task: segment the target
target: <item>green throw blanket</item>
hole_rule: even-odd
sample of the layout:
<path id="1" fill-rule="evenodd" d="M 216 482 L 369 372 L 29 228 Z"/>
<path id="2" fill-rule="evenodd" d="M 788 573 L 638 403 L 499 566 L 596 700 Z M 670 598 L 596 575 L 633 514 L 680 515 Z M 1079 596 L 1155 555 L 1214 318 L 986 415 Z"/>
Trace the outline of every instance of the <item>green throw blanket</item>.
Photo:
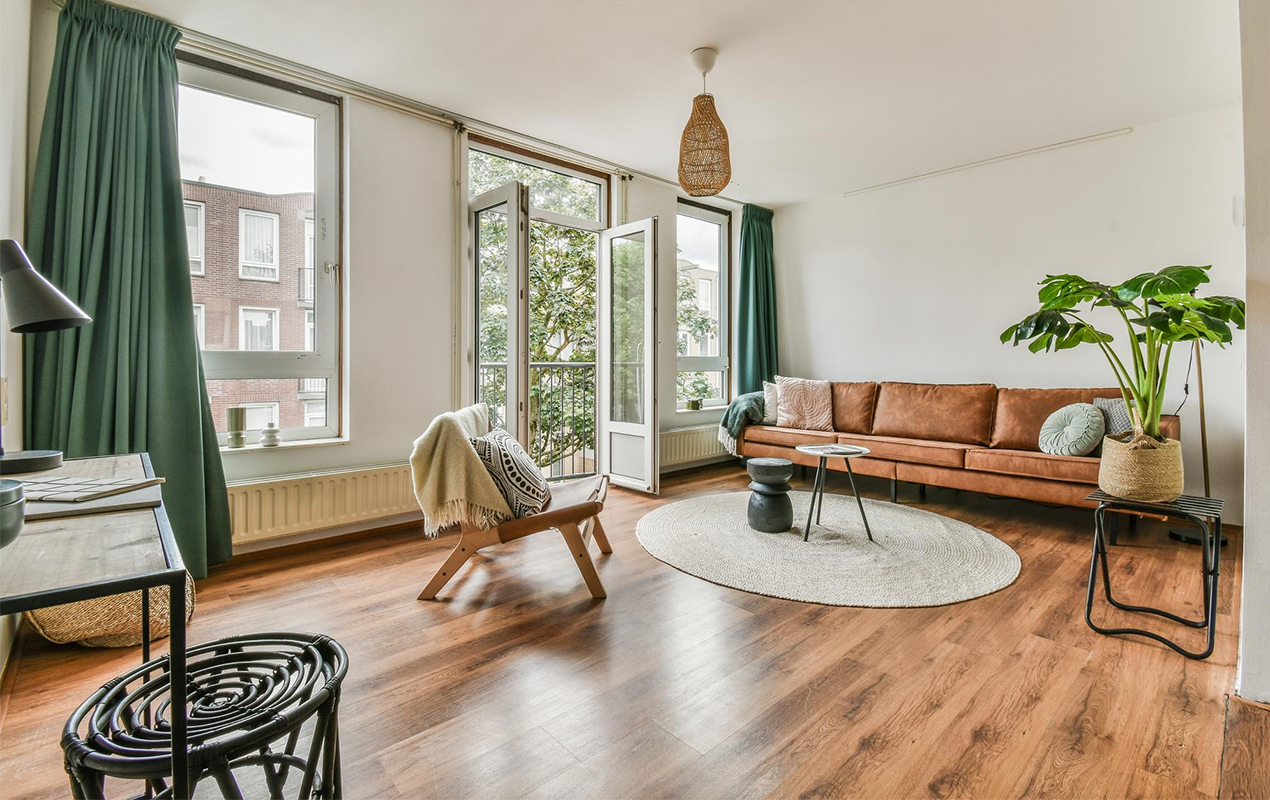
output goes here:
<path id="1" fill-rule="evenodd" d="M 743 428 L 749 424 L 762 422 L 765 414 L 764 393 L 759 391 L 740 395 L 729 404 L 721 421 L 718 436 L 720 442 L 730 454 L 737 456 L 736 445 Z"/>

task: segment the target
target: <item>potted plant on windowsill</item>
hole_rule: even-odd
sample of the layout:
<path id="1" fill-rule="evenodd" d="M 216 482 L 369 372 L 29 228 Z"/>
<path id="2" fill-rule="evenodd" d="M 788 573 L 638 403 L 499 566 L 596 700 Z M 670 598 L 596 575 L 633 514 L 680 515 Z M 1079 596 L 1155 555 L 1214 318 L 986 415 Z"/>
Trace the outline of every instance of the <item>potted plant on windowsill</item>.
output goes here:
<path id="1" fill-rule="evenodd" d="M 1000 342 L 1018 344 L 1030 340 L 1030 352 L 1068 350 L 1084 343 L 1098 347 L 1111 367 L 1129 410 L 1134 429 L 1127 433 L 1111 432 L 1104 438 L 1098 486 L 1108 494 L 1132 500 L 1166 503 L 1184 493 L 1181 444 L 1160 434 L 1160 420 L 1173 345 L 1178 342 L 1207 341 L 1223 346 L 1233 340 L 1232 327 L 1245 328 L 1245 301 L 1227 296 L 1197 297 L 1197 287 L 1208 282 L 1210 266 L 1172 266 L 1155 273 L 1142 273 L 1114 287 L 1071 274 L 1047 276 L 1040 284 L 1040 309 L 1004 331 Z M 1083 316 L 1096 308 L 1112 308 L 1126 328 L 1127 360 L 1112 348 L 1114 336 L 1097 328 Z"/>

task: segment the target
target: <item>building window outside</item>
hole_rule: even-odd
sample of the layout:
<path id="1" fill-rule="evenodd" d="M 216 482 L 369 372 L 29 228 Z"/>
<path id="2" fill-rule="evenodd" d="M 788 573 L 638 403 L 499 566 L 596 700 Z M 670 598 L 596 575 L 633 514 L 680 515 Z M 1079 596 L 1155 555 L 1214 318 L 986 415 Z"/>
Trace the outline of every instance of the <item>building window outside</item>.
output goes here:
<path id="1" fill-rule="evenodd" d="M 270 402 L 264 403 L 247 403 L 241 404 L 246 410 L 246 420 L 245 424 L 246 430 L 261 430 L 268 424 L 277 425 L 279 420 L 279 404 Z"/>
<path id="2" fill-rule="evenodd" d="M 248 307 L 240 307 L 239 311 L 240 321 L 239 350 L 250 351 L 279 351 L 280 332 L 278 323 L 279 309 Z"/>
<path id="3" fill-rule="evenodd" d="M 240 277 L 251 280 L 279 281 L 279 218 L 277 214 L 253 211 L 239 208 Z"/>
<path id="4" fill-rule="evenodd" d="M 186 201 L 184 205 L 184 217 L 187 236 L 187 243 L 190 271 L 192 275 L 205 275 L 205 204 L 198 202 L 192 202 Z"/>
<path id="5" fill-rule="evenodd" d="M 204 349 L 205 345 L 206 328 L 205 319 L 205 304 L 197 303 L 193 305 L 193 315 L 195 324 L 197 345 L 200 351 Z"/>
<path id="6" fill-rule="evenodd" d="M 320 427 L 325 425 L 325 402 L 320 400 L 310 400 L 304 402 L 304 423 L 306 427 Z"/>
<path id="7" fill-rule="evenodd" d="M 730 213 L 681 202 L 677 219 L 677 242 L 680 252 L 677 264 L 677 361 L 676 400 L 678 409 L 685 409 L 689 400 L 701 400 L 703 407 L 725 405 L 730 397 L 730 339 L 729 335 L 730 283 Z"/>
<path id="8" fill-rule="evenodd" d="M 244 73 L 229 74 L 213 67 L 181 60 L 179 67 L 178 129 L 183 193 L 192 272 L 204 276 L 193 283 L 194 313 L 214 423 L 224 446 L 229 406 L 269 409 L 285 440 L 340 437 L 340 295 L 333 271 L 314 279 L 313 264 L 340 262 L 340 100 L 312 90 L 283 88 Z"/>

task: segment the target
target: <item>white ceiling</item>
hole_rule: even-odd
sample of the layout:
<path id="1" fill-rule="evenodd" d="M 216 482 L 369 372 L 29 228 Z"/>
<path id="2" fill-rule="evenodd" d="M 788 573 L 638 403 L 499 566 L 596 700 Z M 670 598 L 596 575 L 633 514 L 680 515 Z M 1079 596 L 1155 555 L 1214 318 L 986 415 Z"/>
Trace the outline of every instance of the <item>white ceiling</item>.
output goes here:
<path id="1" fill-rule="evenodd" d="M 774 206 L 807 200 L 1051 143 L 1235 103 L 1240 96 L 1237 0 L 837 0 L 786 2 L 755 0 L 255 0 L 123 0 L 126 4 L 167 18 L 177 24 L 664 177 L 674 178 L 679 136 L 700 83 L 687 56 L 694 47 L 713 44 L 721 54 L 708 83 L 730 135 L 734 181 L 725 195 Z"/>

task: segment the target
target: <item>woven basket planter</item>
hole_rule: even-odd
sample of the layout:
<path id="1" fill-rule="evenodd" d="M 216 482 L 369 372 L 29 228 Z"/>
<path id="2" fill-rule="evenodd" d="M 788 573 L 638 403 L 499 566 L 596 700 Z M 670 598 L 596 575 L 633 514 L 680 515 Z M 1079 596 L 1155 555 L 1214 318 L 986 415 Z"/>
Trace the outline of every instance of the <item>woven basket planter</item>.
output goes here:
<path id="1" fill-rule="evenodd" d="M 88 647 L 113 648 L 134 646 L 142 642 L 141 591 L 130 592 L 25 612 L 26 619 L 36 632 L 50 641 L 60 644 L 75 642 Z M 161 586 L 150 590 L 150 630 L 151 642 L 166 637 L 170 631 L 169 587 Z M 186 620 L 192 615 L 195 603 L 195 587 L 193 579 L 186 573 Z"/>
<path id="2" fill-rule="evenodd" d="M 1099 472 L 1098 486 L 1106 493 L 1123 499 L 1147 502 L 1171 502 L 1184 493 L 1184 478 L 1182 452 L 1180 441 L 1165 438 L 1162 442 L 1139 431 L 1104 437 Z"/>

